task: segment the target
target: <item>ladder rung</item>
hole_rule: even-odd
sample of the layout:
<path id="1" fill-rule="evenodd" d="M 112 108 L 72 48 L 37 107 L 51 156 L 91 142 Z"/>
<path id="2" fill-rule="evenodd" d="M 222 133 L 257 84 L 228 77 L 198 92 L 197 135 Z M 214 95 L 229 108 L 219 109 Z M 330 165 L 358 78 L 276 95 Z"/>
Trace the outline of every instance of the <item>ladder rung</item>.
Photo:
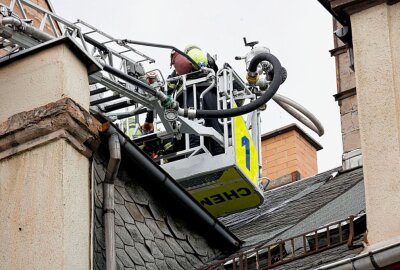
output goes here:
<path id="1" fill-rule="evenodd" d="M 95 32 L 97 31 L 93 30 L 91 31 L 90 31 L 83 33 L 83 35 L 87 35 Z"/>
<path id="2" fill-rule="evenodd" d="M 90 106 L 98 105 L 103 103 L 115 100 L 120 98 L 122 97 L 118 94 L 119 95 L 115 95 L 111 96 L 96 100 L 90 102 Z"/>
<path id="3" fill-rule="evenodd" d="M 116 110 L 128 107 L 129 106 L 131 106 L 135 104 L 134 101 L 130 100 L 125 100 L 127 101 L 124 101 L 108 105 L 104 106 L 104 109 L 102 111 L 106 112 L 110 112 Z"/>
<path id="4" fill-rule="evenodd" d="M 110 52 L 109 51 L 108 48 L 101 43 L 90 37 L 86 35 L 84 35 L 84 37 L 85 41 L 101 50 L 106 53 Z"/>
<path id="5" fill-rule="evenodd" d="M 107 89 L 106 87 L 102 87 L 104 88 L 101 88 L 90 91 L 90 96 L 91 96 L 102 93 L 106 92 L 110 89 Z"/>
<path id="6" fill-rule="evenodd" d="M 147 109 L 146 108 L 142 108 L 134 112 L 126 112 L 128 113 L 118 115 L 117 118 L 118 119 L 120 120 L 126 118 L 138 115 L 139 114 L 146 113 L 147 111 Z"/>

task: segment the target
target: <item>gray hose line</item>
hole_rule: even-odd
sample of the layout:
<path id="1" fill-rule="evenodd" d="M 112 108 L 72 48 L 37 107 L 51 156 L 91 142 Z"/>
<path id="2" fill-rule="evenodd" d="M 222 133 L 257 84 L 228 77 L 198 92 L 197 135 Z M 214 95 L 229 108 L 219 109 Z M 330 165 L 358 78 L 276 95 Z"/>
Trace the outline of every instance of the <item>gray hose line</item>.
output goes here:
<path id="1" fill-rule="evenodd" d="M 30 35 L 36 39 L 43 41 L 48 41 L 54 38 L 54 37 L 48 34 L 37 29 L 29 24 L 26 23 L 19 19 L 12 17 L 5 17 L 1 16 L 0 19 L 0 24 L 5 25 L 12 25 L 19 29 L 21 31 L 26 33 Z"/>
<path id="2" fill-rule="evenodd" d="M 213 79 L 212 80 L 211 85 L 206 88 L 200 95 L 200 109 L 203 109 L 203 101 L 205 94 L 212 90 L 212 89 L 215 85 L 216 84 L 215 71 L 209 68 L 205 68 L 209 73 Z"/>
<path id="3" fill-rule="evenodd" d="M 299 104 L 292 100 L 284 96 L 277 94 L 275 94 L 272 99 L 281 107 L 295 118 L 315 132 L 321 137 L 324 133 L 324 129 L 320 121 L 310 112 L 305 108 Z"/>

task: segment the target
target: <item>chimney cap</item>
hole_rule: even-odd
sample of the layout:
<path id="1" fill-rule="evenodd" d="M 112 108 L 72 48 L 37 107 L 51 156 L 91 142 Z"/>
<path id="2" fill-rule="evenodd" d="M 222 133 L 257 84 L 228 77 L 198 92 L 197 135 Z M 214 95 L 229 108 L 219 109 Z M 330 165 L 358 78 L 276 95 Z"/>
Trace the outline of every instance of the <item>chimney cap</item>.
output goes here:
<path id="1" fill-rule="evenodd" d="M 269 132 L 265 133 L 261 135 L 261 141 L 271 138 L 291 131 L 295 131 L 297 132 L 306 140 L 318 151 L 323 149 L 322 145 L 320 144 L 295 123 L 290 124 Z"/>

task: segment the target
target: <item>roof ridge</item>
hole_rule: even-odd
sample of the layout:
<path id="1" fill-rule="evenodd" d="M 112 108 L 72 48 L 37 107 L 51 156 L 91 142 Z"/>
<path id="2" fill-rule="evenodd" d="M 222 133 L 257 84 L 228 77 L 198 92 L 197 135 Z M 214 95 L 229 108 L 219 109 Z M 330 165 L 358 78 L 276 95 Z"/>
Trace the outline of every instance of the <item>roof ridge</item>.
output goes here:
<path id="1" fill-rule="evenodd" d="M 306 177 L 296 181 L 283 185 L 270 190 L 265 191 L 264 194 L 268 193 L 269 192 L 276 191 L 280 189 L 290 187 L 290 186 L 298 184 L 300 182 L 306 181 L 311 179 L 312 178 L 316 178 L 321 175 L 326 174 L 329 172 L 332 174 L 332 173 L 337 172 L 339 173 L 341 168 L 343 168 L 340 166 L 317 174 L 313 176 Z M 346 172 L 348 171 L 343 171 Z"/>

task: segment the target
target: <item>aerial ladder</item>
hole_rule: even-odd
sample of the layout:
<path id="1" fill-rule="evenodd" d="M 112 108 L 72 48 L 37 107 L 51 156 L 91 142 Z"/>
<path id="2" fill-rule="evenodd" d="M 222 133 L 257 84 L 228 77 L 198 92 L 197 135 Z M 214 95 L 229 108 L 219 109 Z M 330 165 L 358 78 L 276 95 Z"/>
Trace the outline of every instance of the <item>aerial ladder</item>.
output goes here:
<path id="1" fill-rule="evenodd" d="M 201 204 L 215 216 L 221 216 L 259 206 L 264 201 L 262 185 L 260 115 L 269 100 L 273 100 L 294 117 L 321 136 L 324 132 L 323 127 L 313 114 L 294 101 L 276 93 L 286 76 L 286 72 L 276 57 L 271 54 L 267 47 L 257 46 L 257 42 L 248 42 L 244 39 L 245 46 L 250 47 L 250 51 L 244 56 L 235 59 L 245 61 L 247 72 L 247 83 L 226 63 L 216 72 L 208 67 L 201 67 L 183 52 L 173 46 L 125 39 L 118 39 L 81 20 L 72 23 L 54 13 L 26 0 L 12 0 L 9 6 L 0 4 L 0 47 L 5 53 L 4 58 L 58 38 L 69 37 L 90 57 L 102 66 L 102 70 L 89 75 L 90 91 L 90 111 L 114 123 L 129 136 L 132 141 L 144 148 L 149 145 L 157 145 L 153 159 L 196 199 Z M 138 50 L 137 46 L 146 46 L 174 50 L 188 58 L 198 70 L 191 73 L 170 78 L 165 78 L 159 69 L 145 71 L 143 63 L 155 63 L 154 59 Z M 206 89 L 201 93 L 198 108 L 197 103 L 191 108 L 177 102 L 177 97 L 182 94 L 185 101 L 188 87 L 196 92 L 200 85 L 206 85 Z M 139 120 L 150 111 L 156 115 L 157 127 L 153 133 L 147 134 L 141 132 Z M 204 110 L 204 95 L 216 88 L 218 110 Z M 207 118 L 217 118 L 223 130 L 222 134 L 204 124 Z M 224 150 L 215 156 L 204 141 L 213 140 Z M 40 24 L 35 26 L 27 14 L 29 9 L 41 15 Z M 189 136 L 199 136 L 199 144 L 194 147 L 189 144 Z M 179 82 L 179 88 L 171 94 L 168 90 L 168 84 Z M 44 31 L 45 25 L 49 25 L 50 31 Z"/>

